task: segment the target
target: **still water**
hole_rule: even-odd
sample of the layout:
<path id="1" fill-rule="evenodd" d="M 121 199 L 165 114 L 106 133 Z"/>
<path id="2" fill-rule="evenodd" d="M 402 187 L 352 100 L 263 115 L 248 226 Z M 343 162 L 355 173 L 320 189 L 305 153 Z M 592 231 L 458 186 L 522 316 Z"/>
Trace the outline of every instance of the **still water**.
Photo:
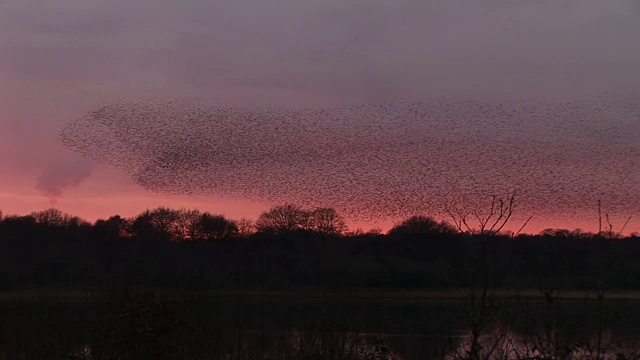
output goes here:
<path id="1" fill-rule="evenodd" d="M 548 301 L 544 299 L 526 300 L 495 300 L 487 303 L 483 311 L 470 300 L 377 299 L 373 296 L 367 299 L 278 298 L 253 296 L 216 297 L 199 295 L 176 298 L 166 298 L 151 294 L 139 294 L 121 298 L 95 298 L 78 300 L 36 299 L 0 302 L 0 359 L 280 359 L 461 359 L 466 358 L 501 359 L 637 359 L 640 348 L 640 301 L 624 300 L 580 300 Z"/>

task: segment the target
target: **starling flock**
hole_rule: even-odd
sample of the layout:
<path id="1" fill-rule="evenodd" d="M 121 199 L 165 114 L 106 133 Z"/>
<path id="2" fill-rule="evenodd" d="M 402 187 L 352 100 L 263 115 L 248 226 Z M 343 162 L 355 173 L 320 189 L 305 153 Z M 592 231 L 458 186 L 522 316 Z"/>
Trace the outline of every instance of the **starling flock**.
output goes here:
<path id="1" fill-rule="evenodd" d="M 446 205 L 457 202 L 473 208 L 492 195 L 503 196 L 516 191 L 518 214 L 579 220 L 597 219 L 597 200 L 610 211 L 621 216 L 640 215 L 640 101 L 631 97 L 600 97 L 575 101 L 468 101 L 437 99 L 421 102 L 393 102 L 371 105 L 310 109 L 265 108 L 218 105 L 186 100 L 168 101 L 122 102 L 106 105 L 69 123 L 61 133 L 61 140 L 68 147 L 84 156 L 113 166 L 128 174 L 144 189 L 165 194 L 205 194 L 275 203 L 288 202 L 310 207 L 331 206 L 353 219 L 395 219 L 416 214 L 444 215 Z"/>

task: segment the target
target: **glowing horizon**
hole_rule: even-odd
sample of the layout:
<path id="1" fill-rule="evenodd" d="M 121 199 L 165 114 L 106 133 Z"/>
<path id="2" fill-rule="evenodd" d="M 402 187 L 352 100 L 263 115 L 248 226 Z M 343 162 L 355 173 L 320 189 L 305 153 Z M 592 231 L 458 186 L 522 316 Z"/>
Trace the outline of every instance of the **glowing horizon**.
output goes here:
<path id="1" fill-rule="evenodd" d="M 100 166 L 96 170 L 95 175 L 87 179 L 76 188 L 69 190 L 54 204 L 44 195 L 36 191 L 30 183 L 21 190 L 13 188 L 11 192 L 0 192 L 0 208 L 4 216 L 13 215 L 23 215 L 53 207 L 91 222 L 117 215 L 127 218 L 137 215 L 148 209 L 164 206 L 177 209 L 184 208 L 191 208 L 223 215 L 234 220 L 245 218 L 255 220 L 259 214 L 275 204 L 261 204 L 253 202 L 211 197 L 194 197 L 156 194 L 139 189 L 135 184 L 127 183 L 126 177 L 112 174 L 111 183 L 114 188 L 120 189 L 121 193 L 117 194 L 107 192 L 102 195 L 95 195 L 96 189 L 105 185 L 97 180 L 109 177 L 109 168 Z M 593 220 L 582 222 L 559 219 L 547 219 L 534 216 L 522 233 L 536 234 L 547 228 L 579 229 L 596 233 L 598 229 L 598 219 L 597 202 L 593 206 Z M 371 223 L 347 221 L 350 231 L 359 228 L 367 229 L 380 228 L 385 232 L 402 218 Z M 507 229 L 516 231 L 531 214 L 520 213 L 516 209 L 514 220 Z M 618 230 L 629 215 L 611 213 L 612 221 Z M 629 234 L 640 231 L 637 219 L 633 218 L 628 225 L 623 234 Z M 451 221 L 447 216 L 434 216 L 439 220 Z M 603 202 L 603 212 L 607 211 L 605 202 Z M 304 207 L 305 204 L 295 204 Z M 431 216 L 434 214 L 421 214 Z"/>

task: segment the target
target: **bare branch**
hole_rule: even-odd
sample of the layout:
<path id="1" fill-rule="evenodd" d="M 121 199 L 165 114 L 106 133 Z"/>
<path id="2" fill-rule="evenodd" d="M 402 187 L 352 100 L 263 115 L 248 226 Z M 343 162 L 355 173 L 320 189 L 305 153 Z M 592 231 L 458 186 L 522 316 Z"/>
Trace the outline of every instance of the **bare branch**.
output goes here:
<path id="1" fill-rule="evenodd" d="M 610 239 L 611 238 L 613 234 L 613 225 L 610 220 L 609 217 L 609 213 L 605 214 L 605 217 L 609 227 L 608 231 L 608 235 Z"/>
<path id="2" fill-rule="evenodd" d="M 507 215 L 501 225 L 496 229 L 495 229 L 494 233 L 498 233 L 503 229 L 510 219 L 512 215 L 512 209 L 510 208 L 507 214 Z"/>
<path id="3" fill-rule="evenodd" d="M 534 216 L 530 216 L 524 223 L 521 227 L 513 236 L 516 237 L 519 235 L 529 222 L 532 218 Z"/>
<path id="4" fill-rule="evenodd" d="M 598 206 L 599 224 L 599 228 L 598 235 L 601 236 L 602 234 L 602 215 L 601 200 L 598 200 Z"/>
<path id="5" fill-rule="evenodd" d="M 633 216 L 629 216 L 623 225 L 621 229 L 618 233 L 620 235 L 622 235 L 622 231 L 623 232 L 630 221 L 632 217 Z"/>
<path id="6" fill-rule="evenodd" d="M 482 217 L 481 217 L 477 208 L 474 210 L 474 214 L 476 218 L 478 221 L 480 228 L 480 232 L 483 233 L 484 233 L 485 228 L 486 224 L 486 221 L 483 221 Z"/>
<path id="7" fill-rule="evenodd" d="M 461 234 L 462 233 L 465 231 L 462 228 L 462 220 L 454 214 L 454 212 L 450 207 L 449 205 L 445 205 L 445 210 L 447 213 L 451 218 L 454 223 L 455 226 Z"/>
<path id="8" fill-rule="evenodd" d="M 494 195 L 493 194 L 492 199 L 490 212 L 486 220 L 484 225 L 483 223 L 483 228 L 487 225 L 492 217 L 493 217 L 495 209 L 496 201 L 496 196 Z"/>
<path id="9" fill-rule="evenodd" d="M 509 220 L 513 212 L 514 203 L 515 199 L 515 192 L 513 192 L 509 200 L 509 204 L 505 206 L 504 201 L 500 200 L 501 204 L 500 205 L 500 215 L 490 230 L 493 234 L 497 234 L 499 232 L 505 227 Z M 502 223 L 500 224 L 501 219 Z"/>
<path id="10" fill-rule="evenodd" d="M 467 222 L 467 215 L 465 214 L 460 213 L 462 223 L 464 224 L 468 232 L 473 232 L 473 230 L 469 225 Z"/>

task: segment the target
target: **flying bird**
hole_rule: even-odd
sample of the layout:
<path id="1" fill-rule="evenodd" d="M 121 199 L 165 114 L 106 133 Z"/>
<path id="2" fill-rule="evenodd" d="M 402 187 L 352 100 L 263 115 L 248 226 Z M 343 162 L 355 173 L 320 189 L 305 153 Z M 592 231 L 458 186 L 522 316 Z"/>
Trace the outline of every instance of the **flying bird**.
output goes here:
<path id="1" fill-rule="evenodd" d="M 314 206 L 332 206 L 354 219 L 395 219 L 420 213 L 444 213 L 444 207 L 462 196 L 472 202 L 518 189 L 518 212 L 526 216 L 533 215 L 571 218 L 577 220 L 593 218 L 594 205 L 598 199 L 606 200 L 610 208 L 632 215 L 640 214 L 640 102 L 631 98 L 601 98 L 565 102 L 517 101 L 483 101 L 440 99 L 417 102 L 394 102 L 370 105 L 298 109 L 231 106 L 181 100 L 112 103 L 105 105 L 70 122 L 61 133 L 61 141 L 69 148 L 87 157 L 113 166 L 128 174 L 143 188 L 164 194 L 206 194 L 271 202 L 291 202 Z"/>

